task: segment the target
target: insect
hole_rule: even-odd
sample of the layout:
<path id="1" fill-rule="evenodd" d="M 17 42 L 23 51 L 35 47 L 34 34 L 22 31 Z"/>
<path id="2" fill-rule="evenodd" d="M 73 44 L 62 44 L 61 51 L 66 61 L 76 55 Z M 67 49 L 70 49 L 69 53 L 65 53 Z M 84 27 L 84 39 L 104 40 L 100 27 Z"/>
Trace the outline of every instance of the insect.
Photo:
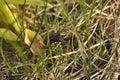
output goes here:
<path id="1" fill-rule="evenodd" d="M 64 43 L 65 41 L 62 36 L 58 33 L 50 33 L 50 38 L 49 36 L 50 41 L 50 45 L 51 44 L 55 42 L 59 42 Z M 45 40 L 45 44 L 47 41 L 47 37 Z"/>

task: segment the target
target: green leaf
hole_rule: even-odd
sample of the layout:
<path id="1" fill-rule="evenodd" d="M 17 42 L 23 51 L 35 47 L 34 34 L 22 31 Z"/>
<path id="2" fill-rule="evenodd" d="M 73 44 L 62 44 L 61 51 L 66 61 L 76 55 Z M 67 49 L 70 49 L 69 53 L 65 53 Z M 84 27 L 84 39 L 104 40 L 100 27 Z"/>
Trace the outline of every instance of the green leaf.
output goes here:
<path id="1" fill-rule="evenodd" d="M 0 7 L 0 21 L 3 22 L 7 25 L 10 25 L 14 27 L 12 28 L 11 26 L 10 30 L 13 30 L 15 34 L 19 34 L 21 31 L 21 26 L 20 25 L 15 18 L 11 12 L 9 8 L 5 3 L 3 0 L 0 0 L 1 1 L 0 4 L 1 4 Z"/>
<path id="2" fill-rule="evenodd" d="M 3 28 L 0 28 L 0 37 L 1 37 L 6 40 L 15 41 L 18 39 L 19 40 L 17 35 L 11 31 L 7 29 Z"/>
<path id="3" fill-rule="evenodd" d="M 26 0 L 26 4 L 30 4 L 34 5 L 45 6 L 47 5 L 48 7 L 52 7 L 52 5 L 44 1 L 38 0 Z M 25 0 L 3 0 L 10 4 L 24 4 Z M 0 1 L 1 1 L 2 0 L 0 0 Z M 0 4 L 1 4 L 1 3 L 0 2 Z"/>

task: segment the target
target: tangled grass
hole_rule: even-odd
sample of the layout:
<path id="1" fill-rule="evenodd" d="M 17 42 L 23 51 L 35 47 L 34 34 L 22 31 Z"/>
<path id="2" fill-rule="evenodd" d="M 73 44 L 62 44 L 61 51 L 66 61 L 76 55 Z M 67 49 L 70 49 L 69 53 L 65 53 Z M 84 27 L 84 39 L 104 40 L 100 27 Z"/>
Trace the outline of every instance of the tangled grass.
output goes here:
<path id="1" fill-rule="evenodd" d="M 30 50 L 29 49 L 24 43 L 20 42 L 12 42 L 4 40 L 0 41 L 2 46 L 1 50 L 4 54 L 1 53 L 0 58 L 0 79 L 3 80 L 58 80 L 119 80 L 120 78 L 120 57 L 119 40 L 120 32 L 119 34 L 120 26 L 120 1 L 118 0 L 64 0 L 48 0 L 49 3 L 52 4 L 52 8 L 47 8 L 35 6 L 27 5 L 18 5 L 18 9 L 22 12 L 17 13 L 18 17 L 18 19 L 24 27 L 26 27 L 35 31 L 39 31 L 39 33 L 43 38 L 44 39 L 50 31 L 51 32 L 57 32 L 61 34 L 66 42 L 64 44 L 58 43 L 54 43 L 50 45 L 48 45 L 49 47 L 48 51 L 46 51 L 46 53 L 36 56 L 32 55 Z M 20 17 L 25 14 L 27 14 L 27 17 Z"/>

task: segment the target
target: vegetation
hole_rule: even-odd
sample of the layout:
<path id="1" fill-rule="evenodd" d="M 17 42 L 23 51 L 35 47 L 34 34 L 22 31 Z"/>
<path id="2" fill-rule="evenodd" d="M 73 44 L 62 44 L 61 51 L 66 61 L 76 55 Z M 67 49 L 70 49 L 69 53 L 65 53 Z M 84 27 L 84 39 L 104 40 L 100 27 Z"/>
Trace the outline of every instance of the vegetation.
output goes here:
<path id="1" fill-rule="evenodd" d="M 20 1 L 12 0 L 0 0 L 0 58 L 0 80 L 119 80 L 120 78 L 119 69 L 120 71 L 120 55 L 119 42 L 120 12 L 120 0 L 48 0 L 44 1 L 34 0 L 18 0 Z M 58 42 L 50 43 L 50 34 L 58 33 L 63 37 L 65 42 Z"/>

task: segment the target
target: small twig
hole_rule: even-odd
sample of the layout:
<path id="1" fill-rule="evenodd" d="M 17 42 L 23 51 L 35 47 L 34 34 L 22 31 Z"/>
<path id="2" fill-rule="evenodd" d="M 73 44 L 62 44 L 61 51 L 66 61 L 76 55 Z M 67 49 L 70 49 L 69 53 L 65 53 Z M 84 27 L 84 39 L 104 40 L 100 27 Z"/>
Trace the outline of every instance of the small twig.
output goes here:
<path id="1" fill-rule="evenodd" d="M 52 59 L 55 58 L 64 57 L 65 56 L 69 56 L 77 53 L 81 50 L 79 49 L 75 51 L 62 54 L 61 55 L 53 56 Z M 86 51 L 89 50 L 93 49 L 102 44 L 108 41 L 109 40 L 104 40 L 106 41 L 103 41 L 92 46 L 88 49 L 86 49 Z M 52 58 L 47 58 L 50 59 Z"/>

